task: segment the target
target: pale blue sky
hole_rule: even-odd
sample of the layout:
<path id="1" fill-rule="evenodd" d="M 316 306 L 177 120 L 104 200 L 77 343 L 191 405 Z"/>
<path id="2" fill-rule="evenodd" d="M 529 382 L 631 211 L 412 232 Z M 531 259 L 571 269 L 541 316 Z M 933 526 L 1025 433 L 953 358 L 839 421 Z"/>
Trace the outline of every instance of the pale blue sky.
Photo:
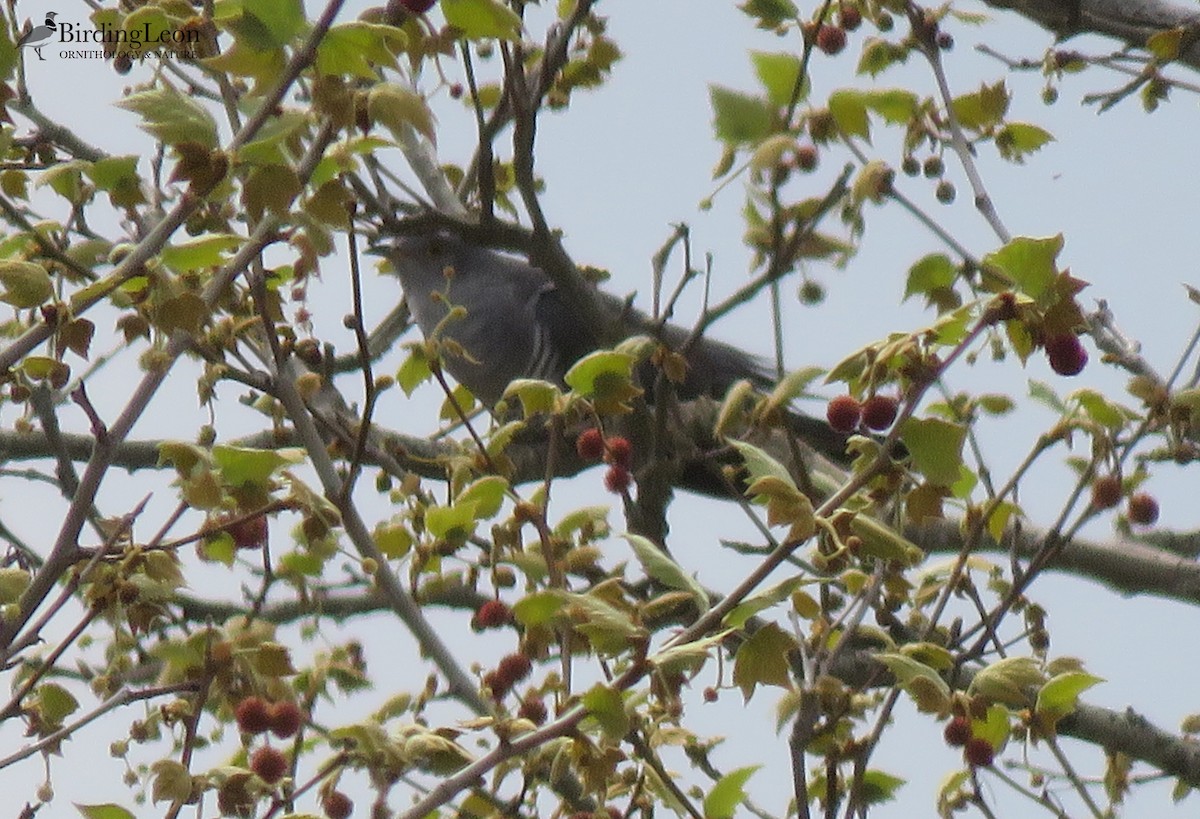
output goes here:
<path id="1" fill-rule="evenodd" d="M 747 50 L 794 50 L 795 42 L 757 31 L 730 3 L 708 0 L 600 3 L 626 56 L 603 91 L 576 95 L 569 113 L 547 115 L 539 132 L 539 170 L 546 180 L 545 209 L 577 261 L 609 268 L 615 291 L 648 290 L 649 257 L 679 220 L 691 223 L 696 253 L 714 253 L 717 291 L 734 289 L 746 275 L 747 255 L 741 243 L 742 187 L 736 183 L 719 196 L 711 213 L 699 213 L 697 203 L 712 191 L 710 172 L 720 154 L 711 134 L 707 83 L 756 90 Z M 1014 96 L 1009 118 L 1036 121 L 1059 139 L 1019 168 L 1000 161 L 984 146 L 979 163 L 999 212 L 1013 234 L 1066 234 L 1064 259 L 1076 275 L 1093 283 L 1083 299 L 1107 298 L 1124 330 L 1144 343 L 1146 356 L 1167 373 L 1197 319 L 1179 284 L 1196 280 L 1189 251 L 1200 211 L 1200 152 L 1195 151 L 1196 100 L 1182 92 L 1150 117 L 1132 100 L 1102 116 L 1078 103 L 1083 94 L 1120 85 L 1120 76 L 1093 70 L 1066 80 L 1057 106 L 1039 102 L 1040 76 L 1007 74 Z M 1126 600 L 1081 581 L 1047 578 L 1032 593 L 1051 611 L 1052 654 L 1080 655 L 1107 683 L 1088 692 L 1088 701 L 1116 708 L 1132 705 L 1164 728 L 1174 729 L 1182 716 L 1198 708 L 1177 648 L 1158 636 L 1200 632 L 1200 617 L 1194 609 L 1147 599 Z M 940 245 L 925 229 L 896 209 L 868 209 L 868 240 L 846 270 L 811 269 L 828 288 L 828 302 L 816 309 L 791 304 L 786 318 L 789 364 L 830 366 L 847 352 L 890 331 L 917 328 L 933 318 L 915 303 L 897 307 L 908 265 Z M 113 153 L 145 152 L 149 142 L 133 129 L 134 116 L 108 107 L 123 86 L 146 79 L 145 66 L 122 78 L 103 63 L 50 60 L 30 66 L 28 82 L 46 113 L 87 129 L 82 136 Z M 703 729 L 730 737 L 716 760 L 727 769 L 762 763 L 751 788 L 764 807 L 781 813 L 790 791 L 785 738 L 774 735 L 769 710 L 776 695 L 769 689 L 758 692 L 748 714 L 734 705 L 739 695 L 724 691 L 720 705 L 695 708 Z M 958 762 L 941 743 L 939 724 L 904 716 L 882 746 L 875 764 L 910 780 L 897 804 L 872 816 L 929 815 L 934 787 Z M 957 47 L 945 59 L 955 93 L 1004 77 L 1004 67 L 972 50 L 981 41 L 1013 57 L 1038 57 L 1051 38 L 1030 24 L 1005 15 L 979 28 L 950 23 Z M 684 498 L 673 508 L 673 540 L 698 554 L 700 579 L 724 587 L 750 565 L 719 550 L 715 539 L 750 536 L 735 509 Z M 1026 378 L 1045 379 L 1064 391 L 1086 384 L 1120 395 L 1125 376 L 1101 365 L 1089 344 L 1092 363 L 1081 377 L 1069 382 L 1054 376 L 1037 356 L 1024 371 L 1010 362 L 952 370 L 950 381 L 955 388 L 1006 391 L 1024 403 Z M 948 157 L 948 175 L 959 187 L 958 201 L 948 208 L 934 203 L 932 182 L 897 176 L 900 184 L 978 255 L 998 244 L 973 208 L 962 170 Z M 1012 419 L 983 427 L 983 442 L 998 476 L 1017 462 L 1050 416 L 1031 406 Z M 75 774 L 78 746 L 56 765 L 54 815 L 67 815 L 72 801 L 129 800 L 113 774 L 102 781 Z M 184 378 L 135 429 L 135 438 L 181 433 L 206 419 Z M 1149 484 L 1162 501 L 1164 525 L 1193 529 L 1200 521 L 1186 474 L 1176 471 Z M 1048 462 L 1021 494 L 1034 525 L 1049 521 L 1064 496 L 1065 472 Z M 717 326 L 714 335 L 769 354 L 768 306 L 754 304 Z M 438 106 L 442 159 L 461 163 L 475 136 L 469 117 L 443 97 Z M 845 83 L 868 83 L 850 76 L 864 29 L 840 57 L 813 60 L 814 99 Z M 915 60 L 877 81 L 929 93 L 934 89 L 927 67 Z M 595 501 L 601 474 L 593 471 L 572 482 L 574 492 L 558 494 L 559 511 Z M 1125 815 L 1172 815 L 1165 787 L 1136 794 Z M 135 488 L 140 493 L 162 484 L 153 477 L 110 485 L 104 494 L 112 510 Z M 414 418 L 432 410 L 432 396 L 410 405 L 395 391 L 380 409 Z M 825 152 L 811 191 L 816 195 L 847 159 L 835 149 Z M 0 787 L 22 791 L 37 774 L 29 764 L 0 772 Z M 101 754 L 129 713 L 85 733 Z M 325 264 L 327 299 L 344 299 L 343 273 L 337 262 Z M 374 283 L 371 302 L 382 310 L 395 296 L 391 279 Z M 880 157 L 899 163 L 897 139 L 877 128 Z M 21 514 L 10 485 L 0 504 L 6 518 Z M 25 3 L 19 13 L 36 18 L 60 4 Z M 92 395 L 102 410 L 116 410 L 124 394 Z M 222 433 L 240 431 L 235 411 L 221 409 Z M 373 624 L 366 632 L 368 647 L 395 639 Z M 1079 755 L 1084 774 L 1099 775 L 1098 753 Z M 329 313 L 328 328 L 345 350 L 350 340 L 336 328 L 342 312 Z M 1094 54 L 1112 47 L 1086 37 L 1071 46 Z M 9 747 L 20 742 L 10 728 L 0 736 Z M 1194 814 L 1194 799 L 1173 815 Z M 61 14 L 84 16 L 82 3 Z"/>

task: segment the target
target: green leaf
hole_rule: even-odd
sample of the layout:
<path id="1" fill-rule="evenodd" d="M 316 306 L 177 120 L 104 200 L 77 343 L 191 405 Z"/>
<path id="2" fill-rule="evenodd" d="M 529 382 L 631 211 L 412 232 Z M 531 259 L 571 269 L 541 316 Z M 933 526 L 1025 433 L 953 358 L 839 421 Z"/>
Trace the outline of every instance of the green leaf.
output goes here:
<path id="1" fill-rule="evenodd" d="M 755 72 L 766 91 L 769 102 L 776 107 L 785 107 L 791 104 L 800 75 L 800 59 L 791 53 L 771 53 L 753 51 L 751 57 Z M 806 78 L 796 100 L 801 101 L 806 97 L 809 90 L 809 83 Z"/>
<path id="2" fill-rule="evenodd" d="M 75 803 L 76 809 L 87 819 L 136 819 L 135 814 L 118 805 L 111 803 L 87 805 Z"/>
<path id="3" fill-rule="evenodd" d="M 857 793 L 865 804 L 878 804 L 894 800 L 897 789 L 905 784 L 906 780 L 876 769 L 868 769 L 863 776 L 862 787 Z"/>
<path id="4" fill-rule="evenodd" d="M 711 652 L 722 650 L 722 641 L 734 630 L 724 629 L 718 633 L 698 640 L 662 650 L 651 658 L 654 666 L 666 673 L 689 673 L 697 671 L 708 658 Z"/>
<path id="5" fill-rule="evenodd" d="M 717 138 L 725 143 L 736 144 L 757 143 L 766 138 L 771 132 L 773 117 L 772 109 L 766 100 L 712 84 L 710 90 L 710 99 L 714 114 L 714 131 Z"/>
<path id="6" fill-rule="evenodd" d="M 1044 382 L 1031 379 L 1029 383 L 1029 394 L 1031 398 L 1060 414 L 1065 414 L 1068 409 L 1066 405 L 1050 385 Z"/>
<path id="7" fill-rule="evenodd" d="M 910 49 L 882 38 L 874 37 L 867 37 L 864 42 L 859 62 L 855 71 L 860 75 L 868 74 L 874 78 L 892 65 L 905 63 L 910 53 Z"/>
<path id="8" fill-rule="evenodd" d="M 422 134 L 431 141 L 435 140 L 435 119 L 426 101 L 418 94 L 409 88 L 393 83 L 379 83 L 372 88 L 367 97 L 367 110 L 370 121 L 383 125 L 401 142 L 406 128 L 410 127 Z"/>
<path id="9" fill-rule="evenodd" d="M 735 658 L 733 681 L 741 688 L 746 702 L 750 699 L 759 684 L 791 688 L 792 684 L 787 654 L 798 646 L 795 638 L 773 623 L 769 623 L 757 631 L 738 648 Z"/>
<path id="10" fill-rule="evenodd" d="M 1078 403 L 1090 419 L 1113 430 L 1119 430 L 1129 418 L 1134 417 L 1132 413 L 1115 403 L 1110 401 L 1100 392 L 1090 389 L 1079 389 L 1069 396 Z"/>
<path id="11" fill-rule="evenodd" d="M 497 514 L 505 498 L 509 485 L 507 479 L 496 475 L 479 478 L 461 492 L 456 500 L 456 504 L 471 503 L 475 505 L 475 519 L 480 520 L 491 518 Z"/>
<path id="12" fill-rule="evenodd" d="M 57 388 L 65 385 L 70 375 L 70 367 L 61 361 L 53 358 L 42 356 L 27 356 L 19 365 L 17 369 L 31 379 L 38 381 L 46 381 Z"/>
<path id="13" fill-rule="evenodd" d="M 702 612 L 708 605 L 708 597 L 706 591 L 693 576 L 689 574 L 665 552 L 647 538 L 639 535 L 627 534 L 624 537 L 634 550 L 635 555 L 647 575 L 671 588 L 689 592 L 695 600 Z"/>
<path id="14" fill-rule="evenodd" d="M 955 282 L 958 274 L 958 268 L 947 255 L 935 252 L 926 256 L 916 262 L 909 270 L 904 297 L 905 300 L 917 294 L 925 295 L 948 288 Z"/>
<path id="15" fill-rule="evenodd" d="M 609 507 L 605 506 L 592 506 L 577 509 L 570 512 L 563 517 L 553 529 L 553 533 L 556 537 L 565 538 L 570 538 L 575 532 L 586 529 L 595 533 L 601 537 L 606 536 L 609 530 L 607 518 Z"/>
<path id="16" fill-rule="evenodd" d="M 919 710 L 929 713 L 939 713 L 950 703 L 950 688 L 934 669 L 928 665 L 904 654 L 893 652 L 883 652 L 875 655 L 875 659 L 885 666 L 896 679 L 898 685 L 913 698 Z"/>
<path id="17" fill-rule="evenodd" d="M 113 203 L 119 207 L 130 207 L 141 203 L 144 199 L 141 192 L 141 180 L 137 173 L 137 163 L 140 158 L 136 155 L 106 157 L 98 160 L 85 170 L 98 189 L 108 192 Z"/>
<path id="18" fill-rule="evenodd" d="M 749 16 L 757 18 L 759 27 L 764 29 L 771 30 L 778 28 L 781 24 L 795 20 L 799 12 L 795 4 L 788 0 L 748 0 L 738 8 Z"/>
<path id="19" fill-rule="evenodd" d="M 355 21 L 332 26 L 317 46 L 316 67 L 321 75 L 348 75 L 371 81 L 377 78 L 378 66 L 396 67 L 396 61 L 391 47 L 403 47 L 407 42 L 407 35 L 396 27 Z"/>
<path id="20" fill-rule="evenodd" d="M 476 507 L 474 503 L 456 503 L 448 507 L 442 506 L 432 506 L 426 509 L 425 516 L 425 527 L 429 533 L 438 538 L 445 538 L 450 535 L 464 532 L 468 533 L 474 530 L 476 523 Z"/>
<path id="21" fill-rule="evenodd" d="M 863 101 L 869 109 L 876 112 L 888 122 L 894 124 L 904 124 L 909 122 L 915 115 L 918 109 L 918 99 L 916 95 L 904 89 L 874 89 L 863 92 Z"/>
<path id="22" fill-rule="evenodd" d="M 386 524 L 381 523 L 375 527 L 372 537 L 381 552 L 388 558 L 397 559 L 404 557 L 409 551 L 414 541 L 414 537 L 406 526 L 398 523 Z"/>
<path id="23" fill-rule="evenodd" d="M 502 397 L 507 398 L 514 396 L 521 402 L 524 417 L 529 418 L 536 414 L 553 412 L 562 394 L 561 389 L 556 385 L 546 381 L 531 379 L 516 379 L 509 384 Z"/>
<path id="24" fill-rule="evenodd" d="M 277 470 L 296 464 L 303 463 L 305 456 L 304 450 L 299 448 L 288 448 L 267 450 L 218 445 L 212 448 L 213 459 L 224 479 L 231 486 L 238 487 L 248 484 L 259 486 L 268 485 L 268 480 Z"/>
<path id="25" fill-rule="evenodd" d="M 1002 501 L 996 505 L 986 521 L 988 533 L 999 544 L 1005 532 L 1012 517 L 1020 512 L 1020 507 L 1008 501 Z"/>
<path id="26" fill-rule="evenodd" d="M 1038 692 L 1035 712 L 1055 723 L 1075 710 L 1080 694 L 1099 683 L 1104 679 L 1082 671 L 1072 671 L 1053 676 Z"/>
<path id="27" fill-rule="evenodd" d="M 1187 29 L 1180 27 L 1177 27 L 1156 32 L 1147 39 L 1147 47 L 1160 62 L 1167 62 L 1174 60 L 1178 57 L 1182 41 Z"/>
<path id="28" fill-rule="evenodd" d="M 913 467 L 932 483 L 945 486 L 952 484 L 958 479 L 962 465 L 962 448 L 966 435 L 966 429 L 961 425 L 935 418 L 922 419 L 910 418 L 905 421 L 900 430 L 900 437 L 911 454 Z"/>
<path id="29" fill-rule="evenodd" d="M 621 693 L 613 688 L 598 683 L 582 695 L 582 704 L 588 711 L 590 716 L 596 719 L 606 737 L 613 742 L 618 742 L 628 734 L 630 729 L 630 722 Z"/>
<path id="30" fill-rule="evenodd" d="M 740 441 L 729 441 L 730 445 L 738 451 L 749 473 L 748 483 L 751 484 L 765 477 L 771 477 L 782 481 L 795 490 L 795 485 L 786 468 L 763 450 L 753 445 Z"/>
<path id="31" fill-rule="evenodd" d="M 407 396 L 411 396 L 418 386 L 431 378 L 432 374 L 427 357 L 424 354 L 423 348 L 419 346 L 413 346 L 401 364 L 396 375 L 397 382 Z"/>
<path id="32" fill-rule="evenodd" d="M 646 637 L 644 630 L 635 624 L 628 613 L 612 605 L 595 594 L 564 594 L 564 607 L 570 607 L 573 626 L 576 631 L 587 637 L 593 649 L 602 654 L 614 655 L 628 650 Z"/>
<path id="33" fill-rule="evenodd" d="M 635 357 L 623 351 L 602 350 L 590 354 L 577 361 L 564 376 L 565 383 L 578 395 L 591 398 L 596 405 L 597 411 L 603 414 L 629 411 L 628 401 L 641 393 L 633 384 L 632 374 Z"/>
<path id="34" fill-rule="evenodd" d="M 192 792 L 193 786 L 192 776 L 186 767 L 177 761 L 169 759 L 161 759 L 152 764 L 153 781 L 151 793 L 152 801 L 156 804 L 161 801 L 184 804 Z"/>
<path id="35" fill-rule="evenodd" d="M 762 414 L 767 415 L 776 410 L 781 410 L 795 400 L 808 395 L 807 390 L 812 383 L 825 374 L 824 369 L 817 367 L 805 367 L 787 373 L 776 385 L 768 397 L 762 409 Z"/>
<path id="36" fill-rule="evenodd" d="M 829 100 L 829 110 L 835 121 L 840 131 L 847 135 L 859 137 L 870 143 L 870 128 L 866 102 L 866 96 L 863 92 L 853 89 L 842 89 L 831 93 Z"/>
<path id="37" fill-rule="evenodd" d="M 257 646 L 252 659 L 254 669 L 262 674 L 274 677 L 289 676 L 297 673 L 291 661 L 289 649 L 282 644 L 271 641 L 264 641 Z"/>
<path id="38" fill-rule="evenodd" d="M 35 699 L 36 705 L 40 718 L 49 725 L 61 725 L 65 719 L 77 710 L 79 706 L 77 699 L 64 687 L 57 683 L 43 683 L 37 687 Z"/>
<path id="39" fill-rule="evenodd" d="M 239 160 L 250 164 L 271 165 L 286 165 L 291 154 L 290 145 L 296 136 L 309 126 L 310 122 L 307 114 L 295 109 L 285 109 L 270 117 L 255 135 L 253 140 L 242 145 L 236 154 Z"/>
<path id="40" fill-rule="evenodd" d="M 752 617 L 760 612 L 785 600 L 800 586 L 806 581 L 801 577 L 797 576 L 783 581 L 771 588 L 757 595 L 746 599 L 727 614 L 724 619 L 724 624 L 732 628 L 741 628 Z"/>
<path id="41" fill-rule="evenodd" d="M 47 186 L 64 198 L 72 202 L 77 202 L 82 194 L 81 185 L 83 172 L 89 168 L 88 163 L 78 160 L 60 163 L 43 172 L 38 179 L 37 187 Z"/>
<path id="42" fill-rule="evenodd" d="M 1056 259 L 1062 249 L 1064 242 L 1062 234 L 1044 238 L 1015 237 L 1001 248 L 986 255 L 982 261 L 985 269 L 992 267 L 998 269 L 1011 278 L 1019 290 L 1035 300 L 1050 293 L 1057 273 Z"/>
<path id="43" fill-rule="evenodd" d="M 161 85 L 153 89 L 134 93 L 116 103 L 117 107 L 134 112 L 142 118 L 140 127 L 165 144 L 173 145 L 188 142 L 197 143 L 210 150 L 218 145 L 218 131 L 216 123 L 211 114 L 196 101 L 168 85 Z"/>
<path id="44" fill-rule="evenodd" d="M 512 607 L 513 615 L 516 621 L 526 628 L 549 625 L 560 614 L 563 606 L 563 601 L 561 593 L 556 591 L 543 591 L 530 594 L 515 603 Z"/>
<path id="45" fill-rule="evenodd" d="M 54 293 L 53 281 L 47 271 L 41 265 L 29 262 L 10 260 L 0 261 L 0 284 L 4 289 L 0 296 L 0 301 L 18 308 L 30 308 L 40 305 L 52 297 Z"/>
<path id="46" fill-rule="evenodd" d="M 1024 161 L 1025 156 L 1038 150 L 1046 144 L 1054 140 L 1053 135 L 1044 129 L 1030 123 L 1018 122 L 1008 122 L 999 129 L 995 136 L 996 145 L 1002 157 L 1019 163 Z"/>
<path id="47" fill-rule="evenodd" d="M 521 20 L 518 15 L 498 0 L 441 0 L 441 8 L 447 23 L 461 30 L 466 38 L 474 40 L 493 38 L 514 41 L 519 39 L 521 31 Z"/>
<path id="48" fill-rule="evenodd" d="M 962 127 L 974 131 L 984 131 L 1000 124 L 1008 108 L 1010 97 L 1003 79 L 992 86 L 982 85 L 979 91 L 962 95 L 954 99 L 951 104 L 954 113 Z"/>
<path id="49" fill-rule="evenodd" d="M 302 33 L 306 25 L 302 0 L 241 0 L 243 12 L 242 24 L 248 28 L 253 27 L 254 40 L 251 44 L 262 50 L 279 48 L 287 44 Z"/>
<path id="50" fill-rule="evenodd" d="M 728 819 L 736 815 L 736 811 L 743 803 L 747 795 L 745 786 L 750 777 L 763 766 L 755 765 L 732 770 L 720 778 L 705 798 L 703 805 L 705 819 Z"/>
<path id="51" fill-rule="evenodd" d="M 225 251 L 241 246 L 243 239 L 233 234 L 215 233 L 208 233 L 201 236 L 185 240 L 177 244 L 165 246 L 161 252 L 161 259 L 169 267 L 179 273 L 222 265 L 226 260 Z"/>
<path id="52" fill-rule="evenodd" d="M 968 688 L 969 693 L 986 697 L 998 703 L 1014 707 L 1025 707 L 1032 703 L 1034 691 L 1038 690 L 1046 683 L 1045 674 L 1034 659 L 1026 657 L 1008 657 L 995 662 L 978 671 Z"/>

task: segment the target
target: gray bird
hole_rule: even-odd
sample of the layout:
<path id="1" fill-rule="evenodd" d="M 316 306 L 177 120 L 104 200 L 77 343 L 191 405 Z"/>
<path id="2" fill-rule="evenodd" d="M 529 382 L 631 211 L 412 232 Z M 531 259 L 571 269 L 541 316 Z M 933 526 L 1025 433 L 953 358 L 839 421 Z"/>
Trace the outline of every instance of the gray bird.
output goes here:
<path id="1" fill-rule="evenodd" d="M 50 38 L 57 29 L 54 19 L 57 15 L 56 12 L 51 11 L 46 14 L 44 25 L 38 26 L 31 29 L 21 36 L 18 42 L 18 47 L 28 45 L 38 50 L 39 45 L 44 41 Z"/>
<path id="2" fill-rule="evenodd" d="M 567 371 L 577 360 L 600 346 L 573 316 L 547 273 L 523 260 L 470 244 L 450 232 L 440 231 L 431 235 L 399 237 L 377 244 L 371 252 L 387 257 L 401 282 L 416 324 L 427 337 L 434 332 L 452 305 L 464 307 L 466 316 L 446 323 L 441 335 L 458 343 L 469 357 L 447 356 L 442 365 L 459 382 L 490 407 L 498 401 L 511 381 L 520 378 L 535 378 L 561 384 Z M 702 337 L 687 350 L 687 380 L 676 387 L 680 398 L 722 397 L 737 380 L 745 379 L 762 388 L 774 383 L 760 360 L 736 347 Z M 823 454 L 844 462 L 846 437 L 832 430 L 825 422 L 796 413 L 790 419 L 793 430 Z M 601 309 L 621 323 L 625 336 L 652 331 L 655 323 L 614 296 L 598 292 Z M 691 331 L 667 323 L 658 335 L 672 349 L 682 348 Z M 641 373 L 644 387 L 655 371 L 649 364 Z M 445 299 L 432 297 L 436 293 L 445 294 Z"/>

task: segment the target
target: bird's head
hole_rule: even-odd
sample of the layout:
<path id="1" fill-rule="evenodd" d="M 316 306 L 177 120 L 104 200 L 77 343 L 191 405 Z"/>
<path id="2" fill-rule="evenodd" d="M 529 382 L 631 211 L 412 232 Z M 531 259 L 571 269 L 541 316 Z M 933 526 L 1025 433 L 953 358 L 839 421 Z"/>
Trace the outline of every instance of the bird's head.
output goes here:
<path id="1" fill-rule="evenodd" d="M 373 243 L 368 253 L 385 257 L 389 261 L 392 273 L 398 276 L 405 289 L 422 288 L 427 291 L 445 289 L 447 278 L 475 268 L 470 263 L 472 255 L 480 252 L 455 235 L 443 230 L 419 235 L 381 237 Z"/>

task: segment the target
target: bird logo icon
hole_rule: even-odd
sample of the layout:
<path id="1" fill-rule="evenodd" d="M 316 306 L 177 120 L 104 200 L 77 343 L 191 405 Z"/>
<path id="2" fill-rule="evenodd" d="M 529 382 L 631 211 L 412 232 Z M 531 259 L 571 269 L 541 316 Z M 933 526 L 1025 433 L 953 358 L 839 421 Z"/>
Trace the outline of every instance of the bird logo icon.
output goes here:
<path id="1" fill-rule="evenodd" d="M 40 60 L 44 60 L 41 49 L 57 29 L 54 19 L 58 13 L 52 12 L 47 12 L 44 24 L 36 27 L 31 27 L 27 19 L 25 29 L 18 42 L 19 47 L 30 46 L 34 51 Z"/>

